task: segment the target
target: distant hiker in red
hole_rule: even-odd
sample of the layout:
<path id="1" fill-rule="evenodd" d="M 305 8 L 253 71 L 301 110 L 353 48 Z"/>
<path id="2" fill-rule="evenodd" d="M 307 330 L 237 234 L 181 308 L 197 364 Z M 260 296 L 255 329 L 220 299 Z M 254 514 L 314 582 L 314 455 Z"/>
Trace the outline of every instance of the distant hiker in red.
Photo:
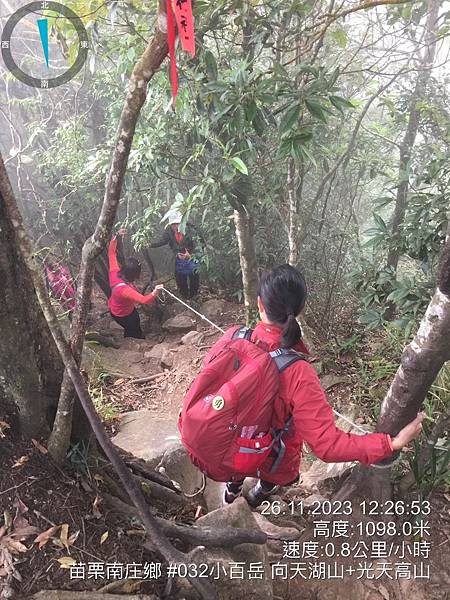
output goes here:
<path id="1" fill-rule="evenodd" d="M 69 319 L 71 318 L 71 314 L 75 308 L 75 297 L 76 291 L 73 279 L 68 268 L 60 264 L 48 261 L 45 268 L 47 282 L 52 295 L 60 304 L 64 310 L 68 311 Z"/>
<path id="2" fill-rule="evenodd" d="M 111 289 L 111 295 L 108 302 L 111 315 L 116 322 L 124 328 L 124 337 L 130 337 L 140 339 L 146 339 L 141 328 L 139 313 L 136 309 L 135 304 L 152 304 L 156 299 L 160 290 L 163 286 L 158 284 L 152 293 L 145 295 L 141 294 L 132 283 L 140 277 L 141 271 L 141 266 L 138 260 L 134 258 L 126 258 L 121 268 L 118 263 L 116 254 L 117 250 L 117 239 L 115 236 L 110 242 L 108 251 L 109 265 L 109 282 Z M 126 230 L 122 229 L 118 232 L 122 237 L 126 234 Z"/>
<path id="3" fill-rule="evenodd" d="M 281 265 L 264 274 L 260 282 L 258 305 L 261 320 L 253 331 L 242 327 L 232 327 L 213 346 L 205 359 L 203 371 L 198 375 L 184 400 L 179 422 L 182 440 L 194 464 L 215 480 L 227 482 L 224 494 L 224 503 L 232 503 L 241 493 L 245 476 L 260 477 L 259 481 L 250 491 L 246 500 L 255 508 L 282 486 L 298 481 L 303 442 L 307 443 L 316 456 L 326 462 L 360 461 L 369 465 L 390 457 L 420 433 L 423 412 L 394 437 L 384 433 L 373 433 L 361 436 L 344 432 L 336 427 L 334 416 L 315 370 L 308 362 L 307 350 L 301 339 L 301 330 L 296 318 L 305 306 L 307 290 L 303 275 L 291 265 Z"/>

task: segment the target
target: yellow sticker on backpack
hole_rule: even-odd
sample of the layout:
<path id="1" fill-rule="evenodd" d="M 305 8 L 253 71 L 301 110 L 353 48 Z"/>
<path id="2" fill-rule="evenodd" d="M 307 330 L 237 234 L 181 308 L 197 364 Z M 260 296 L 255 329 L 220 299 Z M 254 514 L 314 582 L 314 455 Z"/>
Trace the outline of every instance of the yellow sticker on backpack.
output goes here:
<path id="1" fill-rule="evenodd" d="M 221 410 L 224 406 L 225 405 L 225 401 L 223 397 L 221 396 L 217 396 L 212 400 L 212 404 L 211 405 L 213 409 L 217 411 Z"/>

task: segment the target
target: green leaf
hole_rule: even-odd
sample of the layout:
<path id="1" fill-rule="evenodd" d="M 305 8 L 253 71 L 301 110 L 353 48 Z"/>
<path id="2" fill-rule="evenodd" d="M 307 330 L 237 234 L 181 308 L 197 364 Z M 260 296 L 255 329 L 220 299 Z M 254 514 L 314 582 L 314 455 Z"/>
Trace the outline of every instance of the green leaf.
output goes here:
<path id="1" fill-rule="evenodd" d="M 233 157 L 230 162 L 238 171 L 245 175 L 248 175 L 248 171 L 247 167 L 243 161 L 238 157 Z"/>
<path id="2" fill-rule="evenodd" d="M 222 93 L 228 90 L 228 86 L 225 82 L 221 81 L 216 81 L 206 84 L 204 87 L 204 92 L 209 93 Z"/>
<path id="3" fill-rule="evenodd" d="M 346 47 L 348 42 L 348 38 L 347 34 L 345 30 L 341 28 L 339 28 L 332 32 L 332 36 L 337 43 L 340 48 L 344 48 Z"/>
<path id="4" fill-rule="evenodd" d="M 387 232 L 387 227 L 385 222 L 384 221 L 378 214 L 374 213 L 373 212 L 373 216 L 376 224 L 378 228 L 379 229 L 384 232 Z"/>
<path id="5" fill-rule="evenodd" d="M 303 152 L 306 156 L 317 169 L 317 163 L 314 157 L 307 147 L 303 146 L 302 149 Z"/>
<path id="6" fill-rule="evenodd" d="M 206 69 L 208 76 L 209 80 L 217 80 L 218 74 L 218 70 L 216 60 L 212 52 L 207 49 L 204 53 L 204 57 Z"/>
<path id="7" fill-rule="evenodd" d="M 260 109 L 257 109 L 254 118 L 252 119 L 252 123 L 254 127 L 256 132 L 258 135 L 262 135 L 264 132 L 266 128 L 267 124 L 264 114 Z"/>
<path id="8" fill-rule="evenodd" d="M 286 111 L 281 120 L 280 125 L 280 133 L 282 136 L 288 132 L 296 125 L 299 118 L 300 112 L 300 106 L 301 105 L 297 104 Z"/>
<path id="9" fill-rule="evenodd" d="M 316 118 L 325 123 L 327 122 L 325 114 L 325 108 L 321 104 L 314 100 L 309 99 L 305 99 L 305 103 L 306 107 L 312 116 Z"/>
<path id="10" fill-rule="evenodd" d="M 332 87 L 333 87 L 337 80 L 340 74 L 340 68 L 339 66 L 335 68 L 331 75 L 329 79 L 329 86 Z"/>
<path id="11" fill-rule="evenodd" d="M 247 104 L 245 108 L 246 118 L 249 122 L 252 122 L 255 116 L 257 111 L 257 107 L 256 103 L 252 100 Z"/>
<path id="12" fill-rule="evenodd" d="M 293 147 L 292 146 L 292 139 L 290 138 L 285 138 L 282 142 L 279 149 L 279 154 L 280 158 L 285 158 L 290 155 L 292 151 L 294 151 Z"/>
<path id="13" fill-rule="evenodd" d="M 302 146 L 300 142 L 294 140 L 290 140 L 290 151 L 291 155 L 297 162 L 302 163 L 304 162 L 304 155 Z"/>
<path id="14" fill-rule="evenodd" d="M 329 99 L 332 105 L 343 114 L 343 109 L 346 108 L 355 108 L 353 102 L 349 101 L 344 98 L 337 96 L 329 96 Z"/>
<path id="15" fill-rule="evenodd" d="M 377 325 L 380 324 L 381 320 L 381 316 L 379 312 L 373 309 L 371 309 L 360 315 L 358 321 L 362 324 L 368 325 L 369 327 L 372 326 L 372 327 Z"/>

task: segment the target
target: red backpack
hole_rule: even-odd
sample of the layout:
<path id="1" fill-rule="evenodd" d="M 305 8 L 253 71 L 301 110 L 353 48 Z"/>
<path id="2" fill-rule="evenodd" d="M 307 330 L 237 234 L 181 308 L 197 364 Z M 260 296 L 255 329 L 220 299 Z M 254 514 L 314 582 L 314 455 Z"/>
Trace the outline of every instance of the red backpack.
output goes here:
<path id="1" fill-rule="evenodd" d="M 288 430 L 292 417 L 285 422 L 281 421 L 284 412 L 279 395 L 279 375 L 292 364 L 307 357 L 293 350 L 283 349 L 268 352 L 250 341 L 253 331 L 245 327 L 235 329 L 231 339 L 218 340 L 212 355 L 203 369 L 194 381 L 184 399 L 178 425 L 181 433 L 181 440 L 193 463 L 211 479 L 223 482 L 242 479 L 246 476 L 259 476 L 259 469 L 273 450 L 274 456 L 271 472 L 276 471 L 284 455 L 285 445 L 282 439 L 283 433 Z"/>

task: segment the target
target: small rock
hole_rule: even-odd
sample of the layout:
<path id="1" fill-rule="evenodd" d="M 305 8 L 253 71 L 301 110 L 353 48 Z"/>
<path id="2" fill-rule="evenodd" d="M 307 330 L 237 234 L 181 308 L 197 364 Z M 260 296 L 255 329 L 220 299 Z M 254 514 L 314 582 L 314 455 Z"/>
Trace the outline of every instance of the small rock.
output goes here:
<path id="1" fill-rule="evenodd" d="M 181 338 L 181 343 L 185 345 L 192 345 L 196 343 L 196 342 L 199 338 L 200 337 L 198 332 L 196 331 L 190 331 Z"/>
<path id="2" fill-rule="evenodd" d="M 302 503 L 305 508 L 308 508 L 312 506 L 317 502 L 322 503 L 326 500 L 326 498 L 320 494 L 315 493 L 302 500 Z"/>
<path id="3" fill-rule="evenodd" d="M 179 314 L 172 318 L 167 320 L 162 326 L 165 330 L 176 332 L 191 330 L 195 327 L 196 323 L 189 315 L 185 314 Z"/>
<path id="4" fill-rule="evenodd" d="M 133 351 L 139 352 L 137 351 L 142 351 L 142 345 L 140 341 L 140 340 L 133 338 L 123 338 L 120 342 L 120 349 L 122 350 Z"/>
<path id="5" fill-rule="evenodd" d="M 161 360 L 164 354 L 168 351 L 170 345 L 166 342 L 162 342 L 164 343 L 157 344 L 149 351 L 145 352 L 143 357 L 148 359 L 153 358 Z"/>
<path id="6" fill-rule="evenodd" d="M 172 353 L 168 350 L 165 350 L 161 358 L 161 366 L 165 369 L 171 369 L 173 366 L 173 357 Z"/>
<path id="7" fill-rule="evenodd" d="M 302 480 L 300 486 L 299 486 L 302 490 L 310 492 L 314 494 L 319 494 L 320 491 L 319 486 L 322 482 L 336 477 L 340 477 L 347 470 L 353 466 L 354 462 L 325 463 L 319 460 L 314 461 L 314 462 L 309 470 L 302 474 Z"/>

